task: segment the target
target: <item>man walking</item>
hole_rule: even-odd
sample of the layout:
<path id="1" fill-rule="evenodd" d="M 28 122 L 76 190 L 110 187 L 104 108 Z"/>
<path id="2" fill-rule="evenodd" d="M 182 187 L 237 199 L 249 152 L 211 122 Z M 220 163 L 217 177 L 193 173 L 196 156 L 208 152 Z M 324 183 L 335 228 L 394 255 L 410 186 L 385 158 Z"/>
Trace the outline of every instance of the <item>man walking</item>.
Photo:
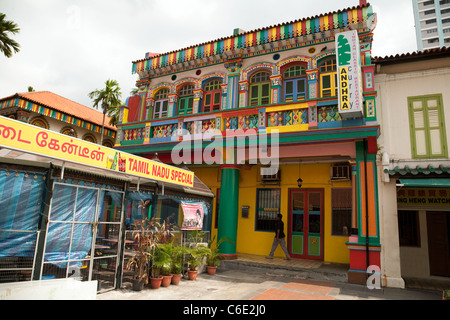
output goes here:
<path id="1" fill-rule="evenodd" d="M 278 213 L 278 219 L 276 223 L 275 234 L 275 236 L 270 254 L 265 258 L 272 259 L 275 251 L 279 244 L 280 245 L 286 256 L 285 260 L 290 260 L 290 256 L 286 247 L 284 229 L 284 224 L 282 220 L 282 215 Z"/>

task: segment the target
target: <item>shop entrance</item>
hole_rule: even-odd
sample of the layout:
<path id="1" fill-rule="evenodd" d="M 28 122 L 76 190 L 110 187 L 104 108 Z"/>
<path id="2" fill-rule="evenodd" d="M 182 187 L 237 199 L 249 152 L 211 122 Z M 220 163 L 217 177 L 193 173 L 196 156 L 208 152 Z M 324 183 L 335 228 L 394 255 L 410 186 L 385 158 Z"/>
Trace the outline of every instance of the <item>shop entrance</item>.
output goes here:
<path id="1" fill-rule="evenodd" d="M 317 260 L 323 260 L 323 193 L 323 189 L 307 189 L 303 190 L 291 189 L 289 197 L 289 220 L 288 239 L 290 255 L 296 258 L 301 258 Z"/>
<path id="2" fill-rule="evenodd" d="M 435 212 L 427 211 L 427 225 L 429 258 L 430 274 L 434 276 L 441 276 L 450 277 L 450 229 L 450 216 L 448 212 Z"/>
<path id="3" fill-rule="evenodd" d="M 44 256 L 44 261 L 41 272 L 41 279 L 66 278 L 72 277 L 84 281 L 98 280 L 98 290 L 115 289 L 118 268 L 122 215 L 123 192 L 116 191 L 93 187 L 60 183 L 54 183 L 53 192 L 47 229 Z"/>

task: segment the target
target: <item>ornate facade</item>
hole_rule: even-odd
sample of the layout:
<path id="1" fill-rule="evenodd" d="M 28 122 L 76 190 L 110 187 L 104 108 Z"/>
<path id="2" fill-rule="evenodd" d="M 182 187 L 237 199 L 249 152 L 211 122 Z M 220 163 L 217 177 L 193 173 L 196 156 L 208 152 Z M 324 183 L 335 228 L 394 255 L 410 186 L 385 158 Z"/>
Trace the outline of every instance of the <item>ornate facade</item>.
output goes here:
<path id="1" fill-rule="evenodd" d="M 365 282 L 368 266 L 380 266 L 380 239 L 378 219 L 376 155 L 379 130 L 375 105 L 376 93 L 374 85 L 375 66 L 371 61 L 373 31 L 376 25 L 376 16 L 371 6 L 362 1 L 359 6 L 246 32 L 237 29 L 232 36 L 163 54 L 149 54 L 132 64 L 132 72 L 138 75 L 139 94 L 128 98 L 121 111 L 115 148 L 150 158 L 158 156 L 163 162 L 188 165 L 216 195 L 214 215 L 210 229 L 211 233 L 233 240 L 223 246 L 222 251 L 232 259 L 238 252 L 268 255 L 273 238 L 272 227 L 278 213 L 283 214 L 288 249 L 293 257 L 349 264 L 349 282 Z M 356 71 L 360 78 L 356 89 L 362 96 L 360 115 L 347 116 L 342 110 L 343 85 L 336 42 L 338 35 L 357 30 L 356 45 L 347 51 L 358 52 Z M 280 248 L 275 255 L 282 255 Z"/>

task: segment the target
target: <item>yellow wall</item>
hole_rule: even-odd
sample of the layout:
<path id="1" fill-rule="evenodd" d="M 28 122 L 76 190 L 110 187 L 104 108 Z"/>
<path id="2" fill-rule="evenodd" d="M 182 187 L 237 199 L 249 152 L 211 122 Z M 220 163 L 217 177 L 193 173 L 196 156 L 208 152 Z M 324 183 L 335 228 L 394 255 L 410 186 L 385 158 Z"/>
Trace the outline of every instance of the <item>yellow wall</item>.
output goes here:
<path id="1" fill-rule="evenodd" d="M 288 228 L 289 188 L 298 189 L 297 180 L 300 176 L 303 180 L 303 189 L 324 189 L 324 261 L 338 263 L 349 263 L 349 253 L 345 243 L 349 237 L 331 236 L 331 188 L 351 187 L 350 181 L 338 182 L 330 180 L 330 164 L 317 164 L 289 165 L 280 165 L 281 175 L 281 185 L 262 185 L 259 178 L 260 166 L 243 166 L 240 171 L 239 196 L 239 212 L 237 242 L 237 252 L 261 255 L 269 255 L 274 236 L 274 232 L 255 232 L 255 224 L 256 188 L 281 188 L 281 209 L 286 233 Z M 193 169 L 198 178 L 206 184 L 215 194 L 220 185 L 220 175 L 218 167 L 213 168 L 197 168 Z M 241 218 L 241 206 L 249 206 L 249 218 Z M 216 199 L 214 199 L 214 215 L 212 225 L 212 236 L 216 235 L 218 230 L 214 228 L 215 218 Z M 284 257 L 282 250 L 278 247 L 275 256 Z M 226 196 L 226 190 L 221 190 L 221 197 Z"/>

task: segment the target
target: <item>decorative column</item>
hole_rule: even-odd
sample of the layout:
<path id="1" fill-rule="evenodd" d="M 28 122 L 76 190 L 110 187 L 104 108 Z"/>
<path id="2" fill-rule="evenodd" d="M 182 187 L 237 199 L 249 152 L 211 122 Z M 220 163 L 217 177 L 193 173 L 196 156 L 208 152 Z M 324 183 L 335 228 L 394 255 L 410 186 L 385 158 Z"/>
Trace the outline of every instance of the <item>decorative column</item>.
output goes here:
<path id="1" fill-rule="evenodd" d="M 221 106 L 221 110 L 225 110 L 226 109 L 228 104 L 227 103 L 228 100 L 227 95 L 227 91 L 228 87 L 227 83 L 225 83 L 221 85 L 222 93 Z"/>
<path id="2" fill-rule="evenodd" d="M 270 76 L 271 84 L 271 104 L 275 104 L 280 102 L 281 83 L 281 79 L 282 79 L 281 75 Z"/>
<path id="3" fill-rule="evenodd" d="M 196 114 L 200 112 L 202 110 L 199 110 L 201 103 L 201 101 L 203 97 L 203 93 L 204 91 L 200 88 L 201 89 L 196 89 L 193 91 L 194 95 L 193 108 L 193 114 Z"/>
<path id="4" fill-rule="evenodd" d="M 313 99 L 318 97 L 320 96 L 318 93 L 318 69 L 314 69 L 312 70 L 306 70 L 307 77 L 308 81 L 308 97 L 309 99 Z"/>
<path id="5" fill-rule="evenodd" d="M 237 239 L 239 191 L 239 175 L 240 165 L 222 165 L 221 168 L 222 172 L 221 177 L 221 195 L 219 203 L 218 239 L 227 239 L 220 246 L 220 252 L 224 255 L 226 259 L 237 259 L 236 247 Z"/>
<path id="6" fill-rule="evenodd" d="M 153 119 L 153 117 L 155 101 L 154 97 L 147 97 L 145 102 L 146 104 L 146 118 L 144 119 L 148 120 Z"/>
<path id="7" fill-rule="evenodd" d="M 373 148 L 374 140 L 376 145 L 376 140 L 369 138 L 361 141 L 356 141 L 356 160 L 353 164 L 352 168 L 353 186 L 353 194 L 354 198 L 353 205 L 353 227 L 357 228 L 357 232 L 353 232 L 347 243 L 350 253 L 350 269 L 348 272 L 348 282 L 366 285 L 369 274 L 369 267 L 375 267 L 379 271 L 381 270 L 380 255 L 381 251 L 379 225 L 377 179 L 376 154 L 376 147 Z"/>
<path id="8" fill-rule="evenodd" d="M 227 84 L 228 82 L 227 93 L 227 102 L 226 109 L 234 109 L 239 107 L 239 103 L 238 99 L 239 95 L 239 81 L 241 72 L 242 62 L 242 57 L 237 59 L 229 60 L 224 65 L 228 72 L 227 77 L 228 77 Z"/>
<path id="9" fill-rule="evenodd" d="M 249 82 L 246 80 L 239 82 L 239 108 L 243 108 L 247 106 L 248 96 Z"/>
<path id="10" fill-rule="evenodd" d="M 176 116 L 177 103 L 178 97 L 176 94 L 169 94 L 168 99 L 169 99 L 168 112 L 168 117 L 171 117 Z"/>

